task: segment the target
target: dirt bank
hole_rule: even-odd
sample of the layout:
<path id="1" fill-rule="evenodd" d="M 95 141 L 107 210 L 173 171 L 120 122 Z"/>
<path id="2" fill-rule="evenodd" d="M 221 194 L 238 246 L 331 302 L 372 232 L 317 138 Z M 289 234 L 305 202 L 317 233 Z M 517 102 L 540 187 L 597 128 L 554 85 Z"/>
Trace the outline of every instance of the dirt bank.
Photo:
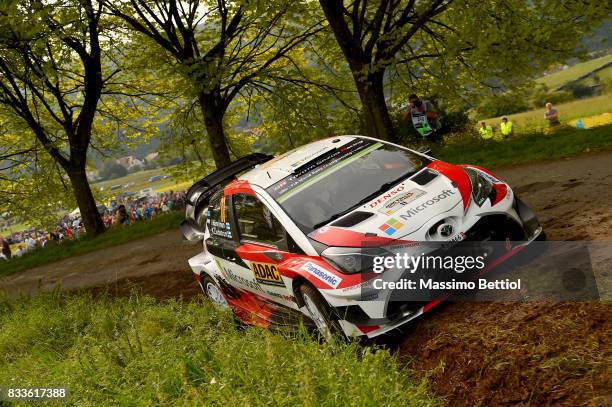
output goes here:
<path id="1" fill-rule="evenodd" d="M 429 378 L 434 392 L 444 398 L 449 405 L 532 405 L 603 406 L 612 404 L 612 305 L 608 303 L 449 303 L 433 315 L 418 321 L 404 340 L 400 352 L 408 365 L 419 369 Z M 612 240 L 612 153 L 505 169 L 495 172 L 513 186 L 516 193 L 536 211 L 550 240 Z M 599 278 L 610 279 L 610 270 Z"/>

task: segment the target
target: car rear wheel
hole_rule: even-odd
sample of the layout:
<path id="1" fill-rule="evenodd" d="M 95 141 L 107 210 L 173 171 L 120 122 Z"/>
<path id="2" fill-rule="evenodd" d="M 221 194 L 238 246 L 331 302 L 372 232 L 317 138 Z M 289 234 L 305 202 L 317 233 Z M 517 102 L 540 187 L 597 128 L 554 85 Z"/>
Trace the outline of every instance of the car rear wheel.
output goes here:
<path id="1" fill-rule="evenodd" d="M 324 339 L 330 342 L 333 341 L 334 337 L 342 333 L 341 329 L 336 319 L 331 308 L 315 287 L 307 283 L 305 283 L 300 286 L 299 290 L 305 305 L 311 318 L 316 326 L 318 331 Z"/>
<path id="2" fill-rule="evenodd" d="M 229 306 L 220 288 L 214 280 L 210 276 L 206 275 L 201 279 L 201 285 L 205 295 L 211 302 L 223 308 L 228 308 Z"/>

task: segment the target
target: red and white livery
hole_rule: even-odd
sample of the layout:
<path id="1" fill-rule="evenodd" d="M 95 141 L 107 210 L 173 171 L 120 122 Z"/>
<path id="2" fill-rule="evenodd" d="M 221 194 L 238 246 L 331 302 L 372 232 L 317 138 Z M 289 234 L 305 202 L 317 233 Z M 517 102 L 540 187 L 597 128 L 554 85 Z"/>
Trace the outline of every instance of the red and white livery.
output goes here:
<path id="1" fill-rule="evenodd" d="M 187 239 L 203 241 L 203 251 L 188 261 L 205 294 L 216 303 L 229 306 L 241 322 L 269 327 L 291 326 L 305 314 L 326 338 L 338 331 L 348 336 L 377 336 L 400 326 L 426 312 L 442 300 L 416 301 L 394 301 L 392 290 L 365 295 L 362 288 L 373 277 L 371 259 L 379 255 L 410 251 L 425 242 L 445 242 L 451 246 L 463 241 L 509 241 L 507 258 L 540 236 L 542 229 L 532 211 L 521 202 L 506 183 L 487 170 L 471 165 L 453 165 L 437 160 L 426 154 L 397 145 L 361 136 L 340 136 L 317 141 L 275 157 L 254 154 L 215 172 L 194 185 L 188 193 L 187 218 L 181 227 Z M 404 270 L 388 269 L 374 277 L 388 281 L 400 279 Z"/>

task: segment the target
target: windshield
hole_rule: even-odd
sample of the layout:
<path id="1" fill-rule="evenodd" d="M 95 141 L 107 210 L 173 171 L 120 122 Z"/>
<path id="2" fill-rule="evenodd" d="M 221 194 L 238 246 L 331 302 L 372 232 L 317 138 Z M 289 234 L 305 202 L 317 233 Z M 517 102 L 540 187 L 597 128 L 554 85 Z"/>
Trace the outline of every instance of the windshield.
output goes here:
<path id="1" fill-rule="evenodd" d="M 324 156 L 298 168 L 293 174 L 266 189 L 278 202 L 299 227 L 307 234 L 341 215 L 374 198 L 422 168 L 430 162 L 424 157 L 388 144 L 365 139 L 356 139 Z"/>

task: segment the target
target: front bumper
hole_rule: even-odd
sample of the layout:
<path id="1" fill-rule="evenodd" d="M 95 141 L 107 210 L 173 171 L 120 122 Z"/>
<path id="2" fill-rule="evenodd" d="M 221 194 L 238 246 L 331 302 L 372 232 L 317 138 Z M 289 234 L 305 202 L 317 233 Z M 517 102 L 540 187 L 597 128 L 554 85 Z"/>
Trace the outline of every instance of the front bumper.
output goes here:
<path id="1" fill-rule="evenodd" d="M 520 225 L 514 217 L 498 214 L 485 216 L 466 232 L 466 241 L 487 243 L 493 241 L 504 241 L 505 251 L 497 254 L 477 276 L 481 276 L 493 270 L 526 248 L 535 240 L 543 239 L 543 229 L 533 211 L 523 202 L 515 197 L 513 208 L 520 219 Z M 384 317 L 374 318 L 369 317 L 359 305 L 341 306 L 335 308 L 338 318 L 345 323 L 341 325 L 349 332 L 353 328 L 351 333 L 374 337 L 394 329 L 418 317 L 451 297 L 451 293 L 429 301 L 395 301 L 389 300 L 384 304 L 381 300 L 379 306 L 385 306 Z M 392 293 L 389 299 L 394 298 Z"/>

